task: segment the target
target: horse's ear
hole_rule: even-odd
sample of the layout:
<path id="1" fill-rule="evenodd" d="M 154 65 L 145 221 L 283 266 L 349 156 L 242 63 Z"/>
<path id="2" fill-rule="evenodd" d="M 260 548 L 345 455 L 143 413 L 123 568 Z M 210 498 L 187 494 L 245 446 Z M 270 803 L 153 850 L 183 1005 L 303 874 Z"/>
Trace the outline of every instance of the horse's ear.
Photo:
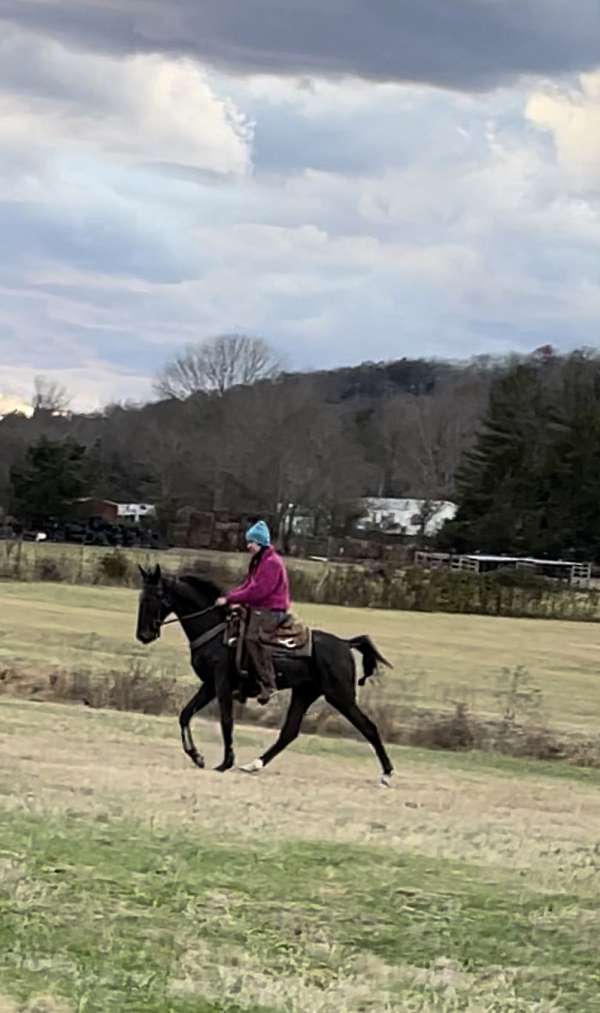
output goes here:
<path id="1" fill-rule="evenodd" d="M 157 583 L 161 580 L 162 576 L 162 574 L 160 564 L 157 563 L 154 570 L 153 578 L 156 583 Z"/>
<path id="2" fill-rule="evenodd" d="M 149 575 L 147 571 L 140 565 L 138 563 L 138 568 L 143 580 L 144 580 L 145 582 Z"/>

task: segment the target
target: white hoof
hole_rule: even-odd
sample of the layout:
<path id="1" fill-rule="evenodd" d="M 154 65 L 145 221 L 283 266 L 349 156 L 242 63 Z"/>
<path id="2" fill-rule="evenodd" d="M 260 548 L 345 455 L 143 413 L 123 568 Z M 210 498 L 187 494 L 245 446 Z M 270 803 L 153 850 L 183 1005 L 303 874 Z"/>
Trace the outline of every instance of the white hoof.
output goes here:
<path id="1" fill-rule="evenodd" d="M 245 773 L 251 774 L 255 774 L 261 772 L 264 767 L 263 761 L 259 758 L 250 763 L 240 766 L 239 770 Z"/>
<path id="2" fill-rule="evenodd" d="M 380 787 L 387 788 L 393 788 L 393 773 L 389 774 L 382 774 L 380 779 L 378 783 Z"/>

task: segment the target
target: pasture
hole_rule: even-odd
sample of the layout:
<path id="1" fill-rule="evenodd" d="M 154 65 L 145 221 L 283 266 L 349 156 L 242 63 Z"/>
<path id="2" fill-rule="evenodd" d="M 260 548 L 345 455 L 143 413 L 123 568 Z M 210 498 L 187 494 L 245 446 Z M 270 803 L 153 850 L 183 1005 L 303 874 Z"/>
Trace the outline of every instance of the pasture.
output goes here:
<path id="1" fill-rule="evenodd" d="M 392 710 L 406 704 L 425 707 L 450 707 L 453 700 L 464 700 L 479 714 L 498 715 L 497 680 L 503 669 L 523 665 L 543 694 L 543 716 L 552 727 L 595 734 L 600 724 L 600 639 L 597 625 L 573 622 L 354 609 L 302 603 L 297 610 L 310 624 L 347 636 L 367 631 L 394 665 L 394 672 L 386 672 L 377 693 L 384 705 Z M 26 682 L 43 684 L 50 672 L 125 672 L 136 666 L 149 675 L 167 673 L 183 683 L 196 684 L 188 664 L 187 642 L 177 625 L 166 628 L 159 642 L 146 649 L 134 639 L 137 593 L 129 589 L 41 583 L 0 582 L 0 667 L 14 668 Z"/>
<path id="2" fill-rule="evenodd" d="M 192 686 L 182 634 L 171 626 L 156 645 L 144 649 L 133 640 L 137 594 L 131 590 L 13 582 L 0 584 L 0 672 L 6 692 L 0 699 L 0 1012 L 5 1013 L 426 1013 L 569 1013 L 600 1010 L 600 973 L 597 956 L 600 914 L 600 771 L 558 763 L 391 747 L 398 782 L 392 792 L 375 788 L 376 761 L 365 743 L 304 735 L 258 777 L 197 771 L 182 755 L 174 716 L 147 716 L 43 701 L 51 672 L 87 670 L 92 678 L 142 665 L 149 680 L 167 672 Z M 480 709 L 494 713 L 496 676 L 502 666 L 525 665 L 543 691 L 546 718 L 555 726 L 595 732 L 600 714 L 595 626 L 589 624 L 357 610 L 308 605 L 299 609 L 309 622 L 349 635 L 368 631 L 395 666 L 377 690 L 388 707 L 400 706 L 406 695 L 426 706 L 439 706 L 469 693 Z M 239 762 L 251 759 L 273 739 L 273 730 L 241 726 L 235 735 Z M 215 722 L 196 720 L 196 736 L 211 763 L 220 760 L 220 741 Z M 34 699 L 17 699 L 19 688 Z"/>
<path id="3" fill-rule="evenodd" d="M 305 737 L 260 777 L 196 771 L 180 757 L 173 720 L 6 699 L 0 703 L 0 1010 L 43 1013 L 391 1013 L 395 1011 L 482 1011 L 536 1013 L 600 1009 L 597 943 L 600 926 L 600 776 L 562 766 L 393 748 L 399 783 L 393 792 L 373 788 L 373 763 L 361 744 Z M 242 730 L 240 750 L 249 759 L 272 732 Z M 202 723 L 202 737 L 216 757 L 219 744 L 211 725 Z"/>

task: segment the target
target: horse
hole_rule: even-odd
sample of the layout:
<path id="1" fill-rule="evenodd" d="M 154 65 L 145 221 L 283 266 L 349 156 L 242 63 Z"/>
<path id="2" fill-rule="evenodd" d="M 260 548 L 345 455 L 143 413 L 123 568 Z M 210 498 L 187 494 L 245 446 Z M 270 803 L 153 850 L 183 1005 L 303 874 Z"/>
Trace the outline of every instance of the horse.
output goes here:
<path id="1" fill-rule="evenodd" d="M 138 609 L 136 638 L 146 646 L 160 637 L 162 627 L 169 622 L 179 622 L 189 641 L 192 667 L 203 684 L 179 714 L 179 721 L 183 751 L 198 768 L 205 768 L 204 758 L 195 746 L 190 727 L 192 717 L 216 698 L 218 702 L 225 758 L 214 770 L 225 773 L 236 765 L 233 744 L 233 693 L 241 683 L 235 657 L 235 648 L 226 642 L 227 608 L 215 605 L 222 592 L 212 581 L 193 574 L 165 575 L 158 564 L 151 570 L 140 569 L 143 580 Z M 253 762 L 238 768 L 247 773 L 258 773 L 297 737 L 306 711 L 321 696 L 344 716 L 368 741 L 377 755 L 382 771 L 379 784 L 390 788 L 393 768 L 376 726 L 358 705 L 356 698 L 356 674 L 352 649 L 362 654 L 363 673 L 358 685 L 363 685 L 381 664 L 391 667 L 366 634 L 346 640 L 327 632 L 314 629 L 310 657 L 294 658 L 293 652 L 276 653 L 274 657 L 278 689 L 291 689 L 291 698 L 285 719 L 276 742 Z M 244 693 L 256 695 L 259 686 L 244 686 Z M 167 619 L 173 612 L 175 619 Z"/>

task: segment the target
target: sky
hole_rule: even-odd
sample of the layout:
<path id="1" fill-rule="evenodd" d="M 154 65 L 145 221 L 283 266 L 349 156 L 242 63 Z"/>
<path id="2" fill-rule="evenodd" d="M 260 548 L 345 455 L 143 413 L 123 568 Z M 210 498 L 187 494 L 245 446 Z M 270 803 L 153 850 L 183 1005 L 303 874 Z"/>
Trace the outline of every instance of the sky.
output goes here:
<path id="1" fill-rule="evenodd" d="M 73 394 L 73 407 L 88 411 L 112 401 L 150 399 L 153 376 L 183 345 L 223 333 L 239 332 L 266 338 L 291 370 L 406 357 L 458 358 L 530 351 L 545 343 L 562 350 L 600 344 L 600 3 L 560 0 L 243 0 L 0 0 L 0 412 L 29 401 L 35 374 L 63 383 Z"/>

